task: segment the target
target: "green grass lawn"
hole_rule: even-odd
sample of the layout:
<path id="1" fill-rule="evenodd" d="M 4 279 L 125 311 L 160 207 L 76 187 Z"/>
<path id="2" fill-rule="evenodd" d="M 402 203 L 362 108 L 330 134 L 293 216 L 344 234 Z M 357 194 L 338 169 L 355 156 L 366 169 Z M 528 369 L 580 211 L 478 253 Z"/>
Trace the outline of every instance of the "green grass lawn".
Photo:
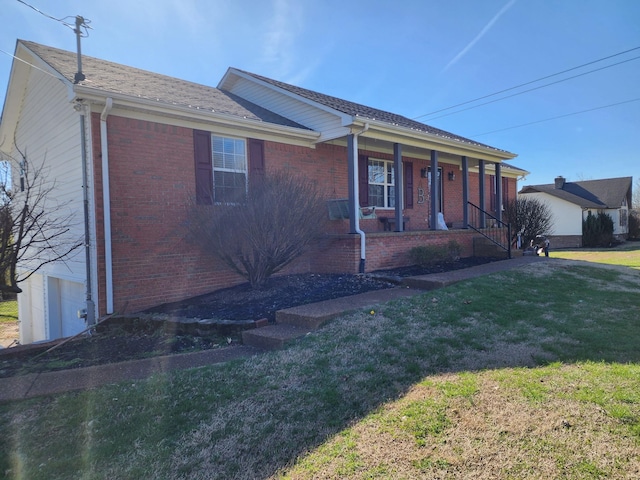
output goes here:
<path id="1" fill-rule="evenodd" d="M 311 478 L 396 479 L 432 478 L 565 479 L 639 478 L 640 466 L 640 271 L 570 262 L 553 257 L 510 272 L 476 279 L 338 319 L 284 350 L 216 366 L 156 375 L 149 379 L 0 406 L 0 476 L 11 479 L 127 479 L 150 478 L 173 479 Z"/>
<path id="2" fill-rule="evenodd" d="M 5 322 L 9 323 L 12 322 L 16 322 L 18 319 L 18 309 L 17 300 L 9 300 L 0 302 L 0 323 Z"/>
<path id="3" fill-rule="evenodd" d="M 640 242 L 628 242 L 616 248 L 561 250 L 552 252 L 553 257 L 575 260 L 581 260 L 591 262 L 625 266 L 633 268 L 640 269 Z"/>

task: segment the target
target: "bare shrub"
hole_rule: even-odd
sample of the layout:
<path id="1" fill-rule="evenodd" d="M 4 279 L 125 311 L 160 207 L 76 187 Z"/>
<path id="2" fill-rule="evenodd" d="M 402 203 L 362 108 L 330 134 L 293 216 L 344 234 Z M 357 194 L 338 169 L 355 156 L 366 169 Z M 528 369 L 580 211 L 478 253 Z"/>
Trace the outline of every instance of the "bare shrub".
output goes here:
<path id="1" fill-rule="evenodd" d="M 317 187 L 312 181 L 287 171 L 277 171 L 266 174 L 263 180 L 251 185 L 250 191 L 240 203 L 232 204 L 194 205 L 189 223 L 189 239 L 201 246 L 204 251 L 221 259 L 228 267 L 248 280 L 253 288 L 264 288 L 270 276 L 281 270 L 303 254 L 308 248 L 323 232 L 327 216 L 324 202 Z"/>
<path id="2" fill-rule="evenodd" d="M 40 165 L 32 165 L 26 154 L 18 150 L 21 159 L 5 158 L 2 162 L 3 167 L 0 173 L 0 291 L 18 293 L 22 291 L 18 284 L 28 278 L 49 263 L 63 261 L 84 244 L 80 239 L 70 237 L 72 228 L 76 223 L 74 212 L 70 211 L 67 204 L 56 201 L 56 183 L 47 178 L 46 159 Z M 20 173 L 20 182 L 14 186 L 11 176 L 11 172 Z M 24 268 L 20 274 L 17 268 L 22 265 Z"/>
<path id="3" fill-rule="evenodd" d="M 550 235 L 553 230 L 553 223 L 551 211 L 547 204 L 540 200 L 535 198 L 522 196 L 511 200 L 506 204 L 505 215 L 506 221 L 511 224 L 512 242 L 516 240 L 518 233 L 521 233 L 522 245 L 527 245 L 539 235 Z"/>

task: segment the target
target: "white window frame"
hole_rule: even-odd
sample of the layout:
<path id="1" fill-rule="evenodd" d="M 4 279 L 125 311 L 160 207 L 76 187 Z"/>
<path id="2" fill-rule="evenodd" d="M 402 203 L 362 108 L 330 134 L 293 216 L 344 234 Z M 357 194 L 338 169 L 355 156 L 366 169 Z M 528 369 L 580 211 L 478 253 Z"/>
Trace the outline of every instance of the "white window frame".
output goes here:
<path id="1" fill-rule="evenodd" d="M 213 196 L 215 203 L 234 203 L 217 198 L 217 192 L 218 188 L 229 188 L 222 186 L 217 188 L 216 181 L 216 172 L 230 173 L 235 174 L 244 174 L 244 192 L 246 195 L 248 188 L 248 161 L 247 144 L 246 139 L 231 136 L 214 134 L 212 132 L 211 140 Z M 240 165 L 230 164 L 225 164 L 237 158 L 242 155 Z M 216 139 L 222 140 L 222 151 L 216 151 Z M 233 151 L 226 151 L 227 142 L 233 142 Z M 217 162 L 216 155 L 221 155 L 222 166 Z M 242 145 L 242 152 L 238 153 L 235 148 L 239 145 Z"/>
<path id="2" fill-rule="evenodd" d="M 380 209 L 395 209 L 395 194 L 390 192 L 391 189 L 397 188 L 395 180 L 394 161 L 385 159 L 373 158 L 369 158 L 367 163 L 368 189 L 372 186 L 383 186 L 383 201 L 384 205 L 373 204 L 371 201 L 371 191 L 369 191 L 369 206 L 375 206 Z M 372 165 L 374 162 L 383 164 L 384 168 L 383 181 L 379 182 L 373 181 L 371 169 Z"/>

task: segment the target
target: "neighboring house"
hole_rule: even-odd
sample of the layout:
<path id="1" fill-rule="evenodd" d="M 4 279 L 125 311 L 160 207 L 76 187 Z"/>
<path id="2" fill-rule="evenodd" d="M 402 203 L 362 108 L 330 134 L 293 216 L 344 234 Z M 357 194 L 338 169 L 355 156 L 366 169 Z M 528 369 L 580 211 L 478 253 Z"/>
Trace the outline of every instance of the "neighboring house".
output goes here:
<path id="1" fill-rule="evenodd" d="M 66 261 L 49 264 L 23 284 L 19 300 L 22 343 L 72 335 L 105 314 L 133 312 L 237 284 L 244 280 L 185 241 L 184 223 L 191 204 L 222 200 L 248 188 L 267 170 L 289 168 L 315 180 L 326 193 L 328 205 L 340 201 L 346 213 L 331 221 L 327 237 L 309 254 L 289 267 L 287 272 L 342 272 L 353 273 L 410 264 L 408 252 L 412 246 L 458 241 L 466 257 L 472 255 L 475 232 L 469 229 L 469 201 L 499 219 L 503 204 L 517 193 L 517 180 L 528 172 L 502 162 L 516 155 L 394 114 L 294 86 L 230 67 L 216 89 L 86 56 L 82 57 L 82 72 L 78 72 L 77 54 L 34 43 L 18 40 L 0 127 L 0 153 L 15 156 L 18 148 L 27 150 L 32 163 L 46 159 L 49 178 L 56 180 L 58 199 L 77 214 L 78 221 L 68 238 L 84 238 L 84 212 L 88 218 L 86 251 Z M 360 218 L 360 207 L 376 207 L 375 214 Z M 440 212 L 449 228 L 445 232 L 436 220 Z"/>
<path id="2" fill-rule="evenodd" d="M 549 236 L 553 248 L 582 247 L 582 229 L 583 221 L 590 214 L 606 213 L 612 218 L 614 225 L 614 236 L 620 240 L 626 240 L 628 233 L 628 219 L 631 206 L 632 190 L 632 177 L 628 177 L 572 182 L 568 182 L 560 175 L 555 180 L 554 184 L 524 186 L 518 195 L 539 199 L 549 206 L 553 217 L 553 230 Z"/>

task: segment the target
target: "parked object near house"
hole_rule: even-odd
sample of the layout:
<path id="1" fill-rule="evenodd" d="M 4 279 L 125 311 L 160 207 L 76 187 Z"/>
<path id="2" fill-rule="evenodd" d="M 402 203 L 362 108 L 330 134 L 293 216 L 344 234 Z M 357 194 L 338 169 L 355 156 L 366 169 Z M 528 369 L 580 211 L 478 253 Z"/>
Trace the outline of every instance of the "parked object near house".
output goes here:
<path id="1" fill-rule="evenodd" d="M 629 211 L 631 207 L 632 189 L 632 177 L 623 177 L 606 179 L 569 182 L 563 177 L 559 175 L 552 184 L 524 186 L 517 195 L 539 199 L 548 205 L 552 213 L 553 219 L 553 232 L 548 236 L 554 248 L 573 248 L 582 246 L 583 222 L 590 214 L 605 213 L 611 217 L 614 223 L 614 238 L 620 241 L 626 240 L 629 230 Z"/>
<path id="2" fill-rule="evenodd" d="M 77 54 L 34 43 L 18 40 L 0 127 L 0 154 L 13 156 L 18 148 L 27 148 L 32 158 L 45 158 L 59 197 L 77 213 L 76 237 L 87 233 L 86 251 L 65 263 L 51 263 L 30 278 L 20 295 L 21 343 L 72 335 L 86 328 L 86 322 L 112 312 L 127 313 L 191 297 L 245 281 L 221 263 L 185 242 L 185 222 L 190 206 L 232 202 L 273 169 L 290 169 L 318 183 L 326 198 L 329 228 L 312 252 L 290 265 L 284 273 L 315 272 L 355 273 L 410 264 L 409 250 L 416 245 L 445 245 L 452 239 L 462 246 L 462 256 L 473 255 L 473 240 L 485 226 L 470 230 L 468 201 L 497 219 L 502 216 L 502 205 L 516 194 L 517 179 L 528 172 L 503 162 L 516 155 L 403 117 L 230 67 L 215 88 L 89 57 L 82 56 L 83 76 L 77 76 Z M 442 217 L 451 225 L 446 232 L 428 219 Z"/>

